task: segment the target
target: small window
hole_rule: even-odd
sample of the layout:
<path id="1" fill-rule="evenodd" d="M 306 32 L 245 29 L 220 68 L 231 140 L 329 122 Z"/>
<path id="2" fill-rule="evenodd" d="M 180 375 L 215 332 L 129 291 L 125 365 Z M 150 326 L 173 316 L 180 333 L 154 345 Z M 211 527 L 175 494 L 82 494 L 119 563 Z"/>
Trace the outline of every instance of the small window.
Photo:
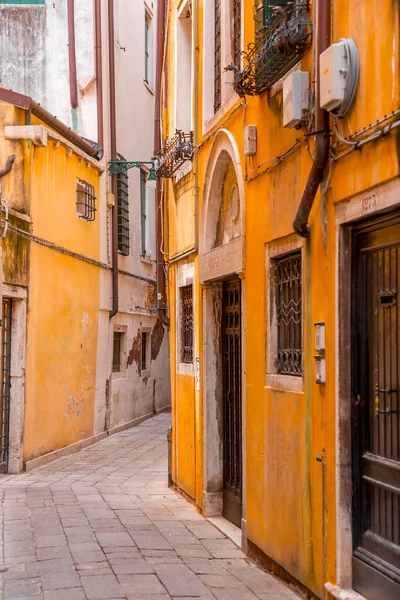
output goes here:
<path id="1" fill-rule="evenodd" d="M 130 251 L 130 232 L 129 209 L 129 178 L 128 173 L 125 171 L 117 175 L 117 197 L 118 219 L 118 251 L 125 256 L 129 255 Z M 123 156 L 118 154 L 118 160 L 125 160 Z"/>
<path id="2" fill-rule="evenodd" d="M 148 369 L 148 362 L 147 358 L 148 350 L 148 333 L 146 332 L 142 332 L 141 337 L 141 370 L 143 371 L 147 371 Z"/>
<path id="3" fill-rule="evenodd" d="M 146 185 L 148 174 L 145 170 L 141 169 L 140 174 L 140 196 L 141 218 L 141 256 L 146 257 L 150 256 L 150 221 L 148 201 L 146 191 Z"/>
<path id="4" fill-rule="evenodd" d="M 113 344 L 113 356 L 112 369 L 113 373 L 121 371 L 121 362 L 122 340 L 123 332 L 114 331 Z"/>
<path id="5" fill-rule="evenodd" d="M 193 364 L 193 289 L 192 285 L 181 287 L 181 334 L 182 338 L 181 345 L 181 362 L 189 364 Z"/>
<path id="6" fill-rule="evenodd" d="M 152 79 L 153 75 L 153 67 L 152 63 L 153 59 L 152 44 L 152 17 L 146 9 L 145 11 L 145 15 L 144 32 L 145 36 L 144 45 L 144 82 L 150 87 L 152 87 L 153 83 Z"/>
<path id="7" fill-rule="evenodd" d="M 277 337 L 277 354 L 275 365 L 278 373 L 300 377 L 303 373 L 303 343 L 302 320 L 302 257 L 301 250 L 273 259 L 276 313 Z"/>
<path id="8" fill-rule="evenodd" d="M 241 0 L 233 0 L 233 15 L 232 13 L 233 21 L 233 64 L 240 68 L 241 64 Z"/>
<path id="9" fill-rule="evenodd" d="M 222 92 L 221 87 L 222 82 L 221 81 L 222 77 L 221 68 L 221 39 L 222 35 L 221 30 L 221 0 L 215 0 L 214 17 L 214 112 L 216 112 L 220 109 L 221 105 Z"/>
<path id="10" fill-rule="evenodd" d="M 83 180 L 77 179 L 76 198 L 76 204 L 77 216 L 87 221 L 94 221 L 96 212 L 95 203 L 96 198 L 94 192 L 94 186 Z"/>

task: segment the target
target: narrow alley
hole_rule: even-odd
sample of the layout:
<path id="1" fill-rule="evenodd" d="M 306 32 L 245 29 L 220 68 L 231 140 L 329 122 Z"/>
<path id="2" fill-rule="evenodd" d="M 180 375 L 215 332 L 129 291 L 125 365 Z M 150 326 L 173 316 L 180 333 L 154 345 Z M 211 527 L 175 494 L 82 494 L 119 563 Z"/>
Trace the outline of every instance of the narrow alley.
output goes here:
<path id="1" fill-rule="evenodd" d="M 3 542 L 2 546 L 3 600 L 10 600 L 94 600 L 183 598 L 187 597 L 229 599 L 295 600 L 298 596 L 273 577 L 254 566 L 234 543 L 200 515 L 192 505 L 167 487 L 167 452 L 166 433 L 170 423 L 170 414 L 162 414 L 136 427 L 112 436 L 74 455 L 62 458 L 28 473 L 12 476 L 1 476 L 0 487 L 2 500 Z"/>

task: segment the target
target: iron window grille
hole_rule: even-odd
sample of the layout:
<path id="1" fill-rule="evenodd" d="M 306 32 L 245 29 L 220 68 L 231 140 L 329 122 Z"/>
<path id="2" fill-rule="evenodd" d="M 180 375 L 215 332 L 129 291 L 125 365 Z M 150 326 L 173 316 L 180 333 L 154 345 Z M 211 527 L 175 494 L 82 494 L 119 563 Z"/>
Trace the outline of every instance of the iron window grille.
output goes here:
<path id="1" fill-rule="evenodd" d="M 121 368 L 121 357 L 122 339 L 123 333 L 121 332 L 114 331 L 113 342 L 113 351 L 112 372 L 120 372 Z"/>
<path id="2" fill-rule="evenodd" d="M 122 255 L 127 256 L 130 252 L 130 232 L 129 209 L 129 177 L 127 171 L 123 171 L 117 174 L 117 201 L 118 223 L 118 250 Z M 119 153 L 117 156 L 118 160 L 125 160 Z"/>
<path id="3" fill-rule="evenodd" d="M 233 0 L 233 61 L 234 65 L 240 68 L 241 64 L 241 8 L 242 0 Z"/>
<path id="4" fill-rule="evenodd" d="M 311 48 L 312 36 L 312 23 L 309 13 L 309 0 L 296 0 L 291 2 L 283 0 L 265 0 L 259 2 L 255 7 L 255 41 L 247 46 L 247 50 L 243 54 L 245 67 L 241 70 L 235 65 L 230 67 L 234 70 L 234 87 L 239 95 L 258 95 L 268 89 L 287 73 L 302 57 Z"/>
<path id="5" fill-rule="evenodd" d="M 141 335 L 141 370 L 144 371 L 148 370 L 147 358 L 148 338 L 148 333 L 146 332 L 142 332 Z"/>
<path id="6" fill-rule="evenodd" d="M 221 0 L 215 0 L 214 19 L 214 112 L 217 112 L 221 106 L 221 82 L 222 78 L 221 67 Z"/>
<path id="7" fill-rule="evenodd" d="M 277 333 L 277 358 L 275 363 L 278 373 L 296 376 L 302 376 L 303 372 L 302 304 L 302 255 L 300 250 L 296 252 L 274 259 L 274 276 L 276 311 Z"/>
<path id="8" fill-rule="evenodd" d="M 146 209 L 146 189 L 147 173 L 142 168 L 140 171 L 140 195 L 141 217 L 141 256 L 146 258 L 147 248 L 147 244 L 148 240 L 146 238 L 146 222 L 148 217 Z"/>
<path id="9" fill-rule="evenodd" d="M 87 221 L 95 221 L 95 216 L 96 210 L 95 203 L 96 199 L 94 191 L 94 186 L 83 180 L 77 178 L 76 199 L 76 208 L 78 217 L 83 219 Z"/>
<path id="10" fill-rule="evenodd" d="M 193 364 L 193 289 L 191 285 L 181 288 L 181 362 L 189 364 Z"/>

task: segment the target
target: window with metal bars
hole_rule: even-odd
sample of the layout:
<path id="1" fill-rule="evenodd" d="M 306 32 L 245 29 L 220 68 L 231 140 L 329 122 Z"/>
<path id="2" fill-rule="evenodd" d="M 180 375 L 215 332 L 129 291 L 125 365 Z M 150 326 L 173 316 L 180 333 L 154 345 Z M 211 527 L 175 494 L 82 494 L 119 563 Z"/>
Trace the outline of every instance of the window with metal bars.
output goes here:
<path id="1" fill-rule="evenodd" d="M 152 63 L 151 65 L 152 57 L 152 34 L 152 19 L 150 14 L 145 9 L 145 15 L 144 32 L 145 36 L 144 55 L 145 60 L 144 71 L 144 81 L 147 85 L 152 86 Z"/>
<path id="2" fill-rule="evenodd" d="M 94 221 L 96 212 L 95 201 L 96 199 L 94 191 L 94 186 L 83 180 L 77 178 L 76 199 L 76 209 L 78 217 L 87 221 Z"/>
<path id="3" fill-rule="evenodd" d="M 12 300 L 9 298 L 3 298 L 2 307 L 1 353 L 1 371 L 0 394 L 0 473 L 7 472 L 8 462 L 9 436 L 10 393 L 11 385 L 11 341 L 12 319 Z"/>
<path id="4" fill-rule="evenodd" d="M 112 372 L 121 372 L 121 357 L 122 341 L 123 333 L 121 332 L 114 331 L 113 340 L 113 349 Z"/>
<path id="5" fill-rule="evenodd" d="M 192 285 L 181 287 L 181 358 L 181 362 L 191 364 L 193 363 L 193 289 Z"/>
<path id="6" fill-rule="evenodd" d="M 148 370 L 148 360 L 147 356 L 148 350 L 148 333 L 146 332 L 142 332 L 141 335 L 141 370 L 144 371 Z"/>
<path id="7" fill-rule="evenodd" d="M 125 171 L 117 175 L 117 199 L 118 221 L 118 251 L 125 256 L 129 255 L 130 251 L 130 232 L 129 209 L 129 178 L 128 173 Z M 118 153 L 118 160 L 125 160 L 123 156 Z"/>
<path id="8" fill-rule="evenodd" d="M 273 264 L 276 310 L 277 334 L 277 350 L 276 367 L 278 373 L 296 376 L 303 376 L 303 343 L 302 320 L 302 251 L 297 251 L 274 259 Z"/>
<path id="9" fill-rule="evenodd" d="M 234 64 L 240 68 L 241 64 L 241 4 L 241 0 L 233 0 L 233 60 Z"/>
<path id="10" fill-rule="evenodd" d="M 291 1 L 293 4 L 293 0 L 259 0 L 258 5 L 255 11 L 256 27 L 257 29 L 264 26 L 268 25 L 275 16 L 276 9 L 280 7 L 286 7 Z"/>
<path id="11" fill-rule="evenodd" d="M 146 239 L 147 223 L 146 224 L 148 217 L 147 213 L 146 200 L 146 183 L 148 174 L 145 170 L 141 169 L 140 172 L 140 195 L 141 217 L 141 256 L 144 257 L 146 256 L 148 247 L 148 240 Z"/>
<path id="12" fill-rule="evenodd" d="M 215 0 L 214 17 L 214 112 L 217 112 L 221 106 L 221 82 L 222 78 L 221 67 L 221 0 Z"/>

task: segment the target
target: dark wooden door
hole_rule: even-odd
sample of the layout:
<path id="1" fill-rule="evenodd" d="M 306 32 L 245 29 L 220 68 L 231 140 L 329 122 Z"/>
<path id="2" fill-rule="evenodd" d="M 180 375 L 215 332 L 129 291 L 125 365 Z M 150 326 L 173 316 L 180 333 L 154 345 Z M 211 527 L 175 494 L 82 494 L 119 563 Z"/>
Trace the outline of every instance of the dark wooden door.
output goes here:
<path id="1" fill-rule="evenodd" d="M 10 396 L 10 390 L 11 348 L 11 325 L 12 303 L 11 299 L 7 298 L 3 298 L 2 305 L 2 319 L 1 342 L 1 372 L 0 395 L 0 473 L 7 472 L 8 464 L 9 428 Z"/>
<path id="2" fill-rule="evenodd" d="M 223 284 L 223 322 L 222 326 L 223 346 L 223 482 L 223 516 L 240 527 L 242 515 L 242 435 L 241 426 L 242 422 L 241 413 L 242 408 L 241 399 L 241 287 L 239 278 Z"/>
<path id="3" fill-rule="evenodd" d="M 353 565 L 353 588 L 370 600 L 399 600 L 400 596 L 400 359 L 400 216 L 383 218 L 359 228 L 354 235 L 354 269 L 357 274 L 355 281 L 353 312 L 354 383 L 353 398 L 353 509 L 354 542 Z"/>

